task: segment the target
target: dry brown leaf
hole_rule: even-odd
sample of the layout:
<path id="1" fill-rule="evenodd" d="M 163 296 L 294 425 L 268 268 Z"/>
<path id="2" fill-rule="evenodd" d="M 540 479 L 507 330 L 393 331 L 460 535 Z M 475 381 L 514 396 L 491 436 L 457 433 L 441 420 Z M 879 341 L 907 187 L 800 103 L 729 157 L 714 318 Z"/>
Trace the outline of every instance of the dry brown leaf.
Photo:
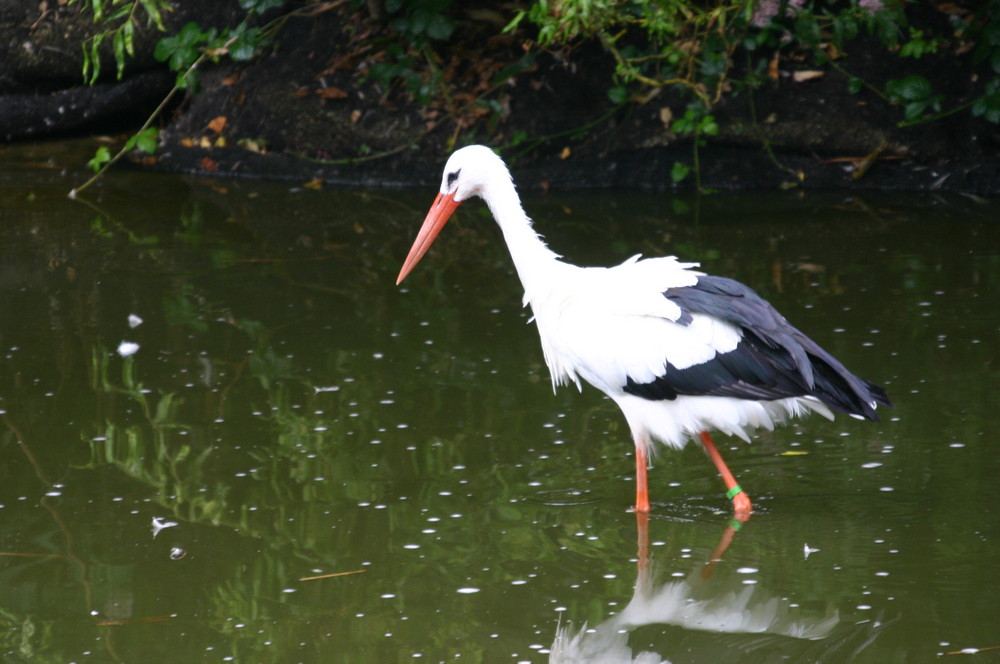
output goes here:
<path id="1" fill-rule="evenodd" d="M 941 12 L 950 15 L 964 16 L 970 13 L 970 10 L 959 6 L 956 3 L 946 2 L 937 5 L 936 9 Z"/>
<path id="2" fill-rule="evenodd" d="M 775 52 L 773 58 L 769 61 L 768 65 L 767 74 L 768 78 L 774 80 L 778 80 L 779 76 L 779 66 L 780 56 L 779 52 Z"/>
<path id="3" fill-rule="evenodd" d="M 195 147 L 195 141 L 189 137 L 185 137 L 180 140 L 181 145 L 188 148 Z"/>
<path id="4" fill-rule="evenodd" d="M 224 86 L 231 86 L 237 83 L 240 78 L 239 74 L 235 74 L 222 78 L 220 83 Z"/>
<path id="5" fill-rule="evenodd" d="M 659 114 L 659 118 L 661 122 L 665 127 L 669 128 L 671 124 L 673 119 L 673 115 L 672 110 L 668 107 L 665 106 L 660 108 Z"/>
<path id="6" fill-rule="evenodd" d="M 315 90 L 315 93 L 324 99 L 343 99 L 348 97 L 347 93 L 339 88 L 332 86 Z"/>
<path id="7" fill-rule="evenodd" d="M 308 189 L 317 190 L 321 190 L 323 186 L 323 179 L 317 178 L 303 184 L 303 187 Z"/>
<path id="8" fill-rule="evenodd" d="M 350 119 L 352 124 L 356 124 L 361 118 L 363 114 L 360 109 L 354 109 L 350 115 Z"/>
<path id="9" fill-rule="evenodd" d="M 793 72 L 792 77 L 794 82 L 799 83 L 822 78 L 825 74 L 825 72 L 818 70 L 802 70 Z"/>
<path id="10" fill-rule="evenodd" d="M 567 146 L 562 149 L 562 150 L 560 154 L 560 159 L 564 160 L 570 157 L 572 153 L 570 148 Z"/>
<path id="11" fill-rule="evenodd" d="M 203 157 L 200 163 L 202 168 L 207 171 L 214 172 L 218 170 L 218 163 L 214 160 L 208 157 Z"/>
<path id="12" fill-rule="evenodd" d="M 225 128 L 227 123 L 227 118 L 224 116 L 218 116 L 211 120 L 208 124 L 208 128 L 213 131 L 217 133 L 221 134 Z"/>

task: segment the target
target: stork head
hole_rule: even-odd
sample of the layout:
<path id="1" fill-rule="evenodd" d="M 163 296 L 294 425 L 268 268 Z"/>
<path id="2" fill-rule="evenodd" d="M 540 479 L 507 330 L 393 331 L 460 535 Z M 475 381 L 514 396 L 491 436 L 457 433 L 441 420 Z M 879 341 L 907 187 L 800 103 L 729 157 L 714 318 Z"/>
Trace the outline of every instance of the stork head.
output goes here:
<path id="1" fill-rule="evenodd" d="M 490 149 L 481 145 L 471 145 L 455 151 L 445 165 L 439 192 L 424 221 L 397 278 L 397 285 L 402 282 L 427 251 L 459 204 L 472 196 L 486 197 L 485 193 L 494 182 L 503 181 L 510 182 L 510 175 L 501 158 Z"/>

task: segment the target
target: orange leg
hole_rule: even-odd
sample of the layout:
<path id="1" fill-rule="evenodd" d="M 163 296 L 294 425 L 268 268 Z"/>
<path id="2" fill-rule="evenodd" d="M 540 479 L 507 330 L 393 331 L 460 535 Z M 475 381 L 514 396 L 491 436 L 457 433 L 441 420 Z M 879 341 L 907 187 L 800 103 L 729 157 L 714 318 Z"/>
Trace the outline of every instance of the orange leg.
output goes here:
<path id="1" fill-rule="evenodd" d="M 704 580 L 710 578 L 716 566 L 722 559 L 724 554 L 728 549 L 731 544 L 740 525 L 739 520 L 734 519 L 735 523 L 731 522 L 725 529 L 722 538 L 712 553 L 710 559 L 702 571 L 701 576 Z"/>
<path id="2" fill-rule="evenodd" d="M 735 518 L 742 522 L 748 520 L 752 511 L 752 505 L 748 496 L 737 483 L 733 475 L 725 463 L 707 431 L 703 431 L 699 434 L 704 447 L 724 480 L 727 490 L 727 495 L 733 502 Z"/>
<path id="3" fill-rule="evenodd" d="M 645 452 L 645 446 L 640 444 L 637 440 L 636 449 L 636 503 L 634 508 L 636 512 L 647 513 L 650 511 L 650 507 L 648 491 L 647 466 L 647 456 Z"/>

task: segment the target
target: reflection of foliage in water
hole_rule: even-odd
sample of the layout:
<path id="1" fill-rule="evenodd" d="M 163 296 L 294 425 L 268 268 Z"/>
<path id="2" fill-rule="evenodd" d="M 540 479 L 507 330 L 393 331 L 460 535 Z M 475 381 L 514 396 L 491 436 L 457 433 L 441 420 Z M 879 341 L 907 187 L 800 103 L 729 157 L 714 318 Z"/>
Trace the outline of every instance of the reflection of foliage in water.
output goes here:
<path id="1" fill-rule="evenodd" d="M 95 354 L 95 390 L 109 399 L 100 409 L 110 414 L 106 430 L 94 441 L 95 463 L 112 464 L 156 491 L 157 503 L 185 521 L 226 527 L 256 547 L 240 566 L 204 587 L 212 627 L 232 640 L 234 653 L 295 653 L 298 644 L 333 638 L 322 626 L 288 619 L 309 603 L 327 606 L 332 620 L 349 620 L 373 581 L 346 579 L 305 584 L 295 581 L 304 571 L 339 572 L 359 565 L 341 554 L 347 541 L 373 528 L 390 540 L 412 531 L 399 515 L 417 516 L 416 506 L 445 515 L 455 502 L 434 493 L 441 483 L 423 482 L 411 488 L 402 477 L 446 478 L 453 468 L 476 464 L 460 451 L 470 446 L 462 426 L 441 434 L 445 438 L 406 452 L 379 441 L 386 453 L 377 463 L 364 447 L 391 436 L 380 423 L 381 386 L 393 383 L 391 366 L 345 348 L 330 348 L 308 358 L 294 357 L 287 350 L 303 345 L 283 338 L 284 327 L 219 309 L 207 292 L 182 279 L 164 300 L 165 319 L 187 331 L 189 347 L 217 346 L 211 339 L 223 333 L 213 321 L 225 318 L 225 326 L 238 332 L 228 349 L 236 361 L 202 357 L 199 393 L 162 378 L 155 383 L 137 379 L 139 356 L 122 360 L 121 382 L 109 378 L 109 353 L 104 349 Z M 578 536 L 594 521 L 585 510 L 544 518 L 533 505 L 502 498 L 523 491 L 523 472 L 485 463 L 472 474 L 479 483 L 500 492 L 489 509 L 477 511 L 475 528 L 465 519 L 435 525 L 442 537 L 421 542 L 421 559 L 395 561 L 393 596 L 381 612 L 368 607 L 362 629 L 374 633 L 399 630 L 398 616 L 410 607 L 432 603 L 431 592 L 413 587 L 413 579 L 426 578 L 428 564 L 440 586 L 461 586 L 466 568 L 445 562 L 475 558 L 483 549 L 497 548 L 507 562 L 499 577 L 544 561 L 591 559 L 603 549 L 610 558 L 628 547 L 628 532 L 594 541 Z M 427 404 L 436 412 L 456 407 L 455 414 L 480 420 L 520 417 L 516 404 L 485 406 L 468 393 L 470 367 L 457 366 L 451 349 L 432 346 L 419 351 L 411 368 L 428 382 Z M 763 257 L 743 264 L 748 280 L 763 284 L 770 298 L 783 298 L 782 284 L 825 308 L 864 272 L 852 263 L 835 270 L 767 276 L 777 259 Z M 611 414 L 610 435 L 590 435 L 576 394 L 567 398 L 568 422 L 578 443 L 592 438 L 601 459 L 616 460 L 615 472 L 628 473 L 620 457 L 628 437 Z M 440 282 L 435 292 L 413 294 L 407 301 L 417 318 L 459 328 L 464 314 L 447 305 L 450 296 Z M 592 464 L 583 444 L 579 449 L 558 448 L 562 457 L 534 464 L 540 474 L 548 464 L 575 486 L 587 486 L 593 478 L 580 470 Z M 872 451 L 849 443 L 836 448 L 850 463 L 839 466 L 832 483 L 845 486 L 867 479 L 857 471 Z M 808 569 L 815 598 L 848 598 L 856 586 Z M 436 622 L 425 626 L 444 653 L 455 638 L 455 625 Z M 865 569 L 869 550 L 850 548 L 860 537 L 847 537 L 838 558 Z M 575 616 L 602 616 L 602 602 L 593 598 L 570 607 Z M 235 424 L 255 437 L 236 452 L 218 447 L 241 439 L 227 428 Z M 413 509 L 356 510 L 357 504 L 386 504 L 412 500 Z M 740 541 L 744 551 L 768 552 L 770 546 L 754 539 L 751 528 Z M 841 425 L 810 421 L 809 434 L 835 436 Z M 686 250 L 710 264 L 725 252 Z M 698 467 L 697 459 L 664 461 Z M 802 293 L 798 281 L 807 278 L 813 289 Z M 711 476 L 705 476 L 705 492 L 712 493 Z M 930 274 L 909 264 L 910 274 Z M 769 449 L 766 434 L 756 449 Z M 926 294 L 930 284 L 913 291 Z M 845 533 L 857 529 L 845 522 Z M 505 482 L 518 488 L 504 491 Z M 466 646 L 465 657 L 476 654 Z"/>

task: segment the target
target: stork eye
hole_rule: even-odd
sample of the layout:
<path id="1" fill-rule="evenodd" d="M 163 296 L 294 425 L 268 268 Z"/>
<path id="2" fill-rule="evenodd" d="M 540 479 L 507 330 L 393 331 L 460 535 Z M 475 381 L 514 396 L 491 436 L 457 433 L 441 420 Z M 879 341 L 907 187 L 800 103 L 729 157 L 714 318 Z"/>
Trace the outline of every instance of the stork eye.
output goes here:
<path id="1" fill-rule="evenodd" d="M 460 169 L 455 171 L 448 174 L 447 177 L 447 184 L 449 187 L 453 185 L 458 178 L 460 173 Z"/>

